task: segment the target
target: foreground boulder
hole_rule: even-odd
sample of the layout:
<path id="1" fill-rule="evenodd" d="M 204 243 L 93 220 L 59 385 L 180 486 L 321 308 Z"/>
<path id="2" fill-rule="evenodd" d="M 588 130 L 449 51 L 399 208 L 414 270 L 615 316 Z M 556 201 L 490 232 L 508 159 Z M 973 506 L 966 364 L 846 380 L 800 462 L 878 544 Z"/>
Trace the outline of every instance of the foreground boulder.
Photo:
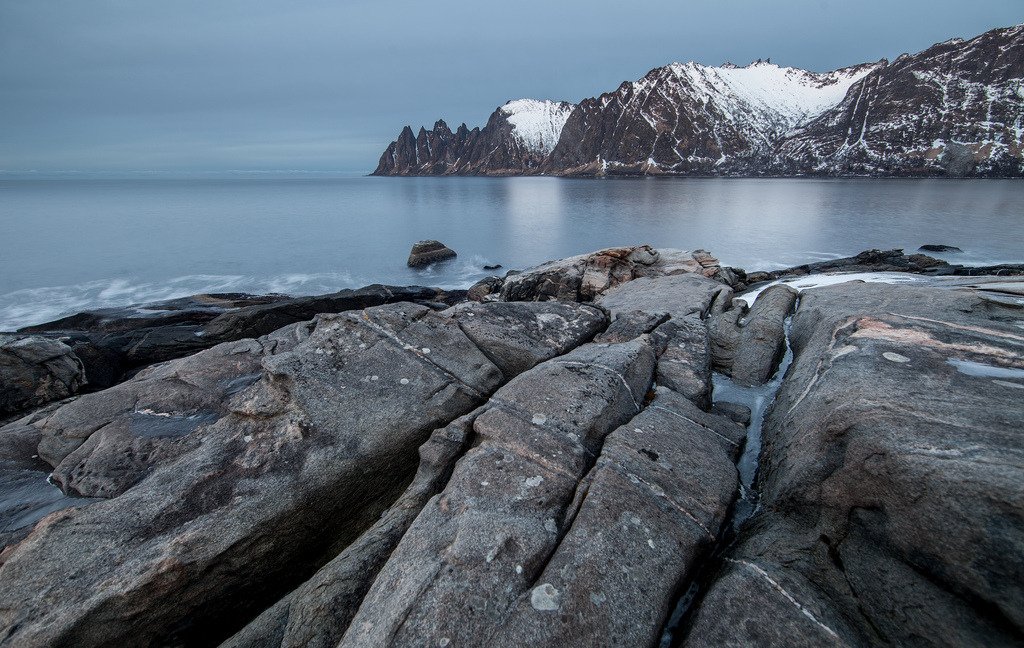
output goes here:
<path id="1" fill-rule="evenodd" d="M 37 336 L 9 338 L 0 336 L 0 416 L 37 406 L 75 394 L 87 383 L 83 363 L 70 347 L 62 342 Z"/>
<path id="2" fill-rule="evenodd" d="M 408 266 L 413 268 L 425 266 L 437 262 L 455 258 L 458 254 L 439 241 L 433 240 L 424 240 L 418 242 L 413 245 L 407 262 Z"/>
<path id="3" fill-rule="evenodd" d="M 407 486 L 416 466 L 416 449 L 436 430 L 471 411 L 508 378 L 459 327 L 464 313 L 439 313 L 422 306 L 403 303 L 320 317 L 311 322 L 292 325 L 262 338 L 229 343 L 146 372 L 110 391 L 88 395 L 32 424 L 41 432 L 40 453 L 71 488 L 113 498 L 49 515 L 22 541 L 0 555 L 0 645 L 148 645 L 154 643 L 209 643 L 230 634 L 313 575 L 374 524 Z M 556 305 L 563 325 L 548 331 L 539 343 L 562 351 L 584 342 L 594 325 L 573 326 L 573 317 L 599 322 L 603 316 L 591 307 Z M 489 352 L 507 359 L 510 345 L 502 340 Z M 530 357 L 544 356 L 533 346 Z"/>
<path id="4" fill-rule="evenodd" d="M 1024 436 L 1024 341 L 1019 308 L 983 300 L 980 289 L 957 282 L 932 282 L 919 286 L 852 283 L 806 291 L 792 325 L 795 360 L 765 424 L 760 484 L 761 508 L 723 562 L 692 619 L 685 644 L 695 646 L 947 645 L 1008 646 L 1024 643 L 1024 481 Z"/>
<path id="5" fill-rule="evenodd" d="M 558 623 L 565 615 L 533 608 L 533 586 L 508 609 L 508 618 L 484 620 L 480 630 L 489 645 L 556 642 L 567 633 L 594 638 L 607 631 L 623 640 L 657 636 L 674 600 L 675 590 L 709 548 L 736 490 L 734 461 L 744 430 L 729 420 L 704 413 L 680 395 L 660 386 L 652 402 L 645 394 L 655 355 L 658 379 L 678 362 L 665 347 L 675 321 L 665 314 L 641 325 L 613 326 L 597 338 L 606 343 L 588 345 L 560 357 L 550 339 L 597 333 L 598 309 L 588 318 L 578 305 L 557 302 L 494 302 L 455 307 L 459 325 L 499 368 L 521 374 L 476 411 L 437 431 L 422 448 L 418 477 L 381 519 L 308 580 L 270 607 L 224 644 L 225 648 L 327 646 L 352 643 L 403 643 L 388 634 L 413 605 L 434 609 L 396 631 L 414 643 L 455 641 L 435 625 L 458 626 L 474 611 L 490 606 L 483 600 L 493 581 L 490 570 L 507 570 L 518 584 L 527 582 L 545 552 L 561 546 L 543 573 L 532 577 L 557 590 L 565 607 L 589 611 L 584 628 Z M 422 601 L 415 595 L 438 559 L 452 565 L 439 603 Z M 661 303 L 680 313 L 703 309 L 676 302 L 702 292 L 666 293 Z M 457 548 L 438 554 L 432 547 L 445 541 L 451 525 L 459 526 Z M 612 574 L 606 570 L 613 546 L 626 557 Z M 481 592 L 463 601 L 453 592 L 475 587 Z M 640 410 L 640 414 L 614 432 L 608 429 Z M 532 557 L 517 555 L 525 543 Z M 710 383 L 710 366 L 699 380 Z M 472 438 L 472 448 L 455 464 Z M 578 577 L 566 580 L 571 568 Z"/>

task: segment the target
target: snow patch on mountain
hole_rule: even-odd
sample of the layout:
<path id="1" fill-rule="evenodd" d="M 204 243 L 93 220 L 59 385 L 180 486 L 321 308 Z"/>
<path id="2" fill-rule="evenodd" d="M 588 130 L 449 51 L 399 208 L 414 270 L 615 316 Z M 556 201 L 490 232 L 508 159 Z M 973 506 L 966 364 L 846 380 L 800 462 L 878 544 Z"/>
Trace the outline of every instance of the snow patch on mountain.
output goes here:
<path id="1" fill-rule="evenodd" d="M 733 122 L 754 122 L 777 135 L 793 129 L 841 102 L 854 84 L 875 69 L 878 64 L 870 64 L 823 73 L 818 73 L 761 62 L 742 67 L 731 66 L 711 67 L 691 62 L 686 64 L 674 63 L 668 67 L 682 85 L 687 86 L 692 94 L 705 103 L 711 102 Z"/>
<path id="2" fill-rule="evenodd" d="M 528 150 L 546 155 L 552 151 L 557 143 L 564 125 L 575 106 L 571 103 L 529 99 L 511 100 L 500 108 L 513 128 L 513 132 L 518 139 Z"/>

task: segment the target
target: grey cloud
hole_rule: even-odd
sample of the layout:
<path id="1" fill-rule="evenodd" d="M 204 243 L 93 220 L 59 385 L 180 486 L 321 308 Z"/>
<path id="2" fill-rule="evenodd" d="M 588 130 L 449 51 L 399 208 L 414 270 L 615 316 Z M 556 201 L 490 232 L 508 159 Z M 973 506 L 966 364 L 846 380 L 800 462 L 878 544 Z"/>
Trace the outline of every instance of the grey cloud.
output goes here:
<path id="1" fill-rule="evenodd" d="M 479 125 L 499 103 L 522 96 L 575 100 L 604 91 L 669 61 L 744 62 L 769 55 L 778 63 L 822 70 L 919 49 L 952 36 L 967 36 L 1020 20 L 1020 0 L 995 0 L 979 5 L 950 0 L 864 1 L 852 12 L 846 2 L 815 0 L 769 3 L 755 0 L 634 2 L 525 0 L 502 4 L 461 1 L 250 2 L 50 1 L 0 0 L 0 169 L 183 170 L 278 168 L 364 172 L 373 168 L 378 154 L 404 124 L 432 124 L 436 118 Z"/>

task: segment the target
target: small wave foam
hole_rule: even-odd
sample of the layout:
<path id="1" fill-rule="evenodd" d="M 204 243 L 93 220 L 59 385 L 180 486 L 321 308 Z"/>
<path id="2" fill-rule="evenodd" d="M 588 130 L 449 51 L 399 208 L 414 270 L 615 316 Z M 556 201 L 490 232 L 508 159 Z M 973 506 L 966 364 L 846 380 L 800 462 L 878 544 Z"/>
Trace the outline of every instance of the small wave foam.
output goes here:
<path id="1" fill-rule="evenodd" d="M 466 258 L 459 257 L 451 261 L 430 265 L 414 271 L 417 283 L 435 285 L 445 288 L 466 289 L 484 277 L 493 275 L 494 271 L 484 269 L 484 265 L 494 265 L 495 262 L 481 255 L 474 255 Z"/>
<path id="2" fill-rule="evenodd" d="M 321 294 L 363 285 L 349 273 L 316 273 L 312 274 L 288 274 L 264 278 L 239 275 L 214 275 L 204 274 L 175 277 L 163 282 L 134 281 L 126 278 L 93 281 L 74 285 L 24 289 L 0 295 L 0 331 L 11 331 L 19 328 L 52 320 L 86 310 L 106 308 L 118 308 L 138 304 L 146 304 L 206 293 L 241 292 L 256 294 L 277 293 L 295 295 Z"/>

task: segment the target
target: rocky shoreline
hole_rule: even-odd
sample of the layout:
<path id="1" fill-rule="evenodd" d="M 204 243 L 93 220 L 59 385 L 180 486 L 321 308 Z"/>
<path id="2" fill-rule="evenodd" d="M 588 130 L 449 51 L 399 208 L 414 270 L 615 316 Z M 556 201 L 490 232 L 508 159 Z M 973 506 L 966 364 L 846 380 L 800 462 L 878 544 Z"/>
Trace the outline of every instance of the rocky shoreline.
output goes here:
<path id="1" fill-rule="evenodd" d="M 892 249 L 770 273 L 723 267 L 710 253 L 637 247 L 604 250 L 481 281 L 467 291 L 375 286 L 318 297 L 207 295 L 133 309 L 84 313 L 0 337 L 1 417 L 15 418 L 0 429 L 0 646 L 88 646 L 675 645 L 1019 645 L 1024 639 L 1024 265 L 974 269 Z M 845 283 L 832 272 L 863 272 Z"/>

